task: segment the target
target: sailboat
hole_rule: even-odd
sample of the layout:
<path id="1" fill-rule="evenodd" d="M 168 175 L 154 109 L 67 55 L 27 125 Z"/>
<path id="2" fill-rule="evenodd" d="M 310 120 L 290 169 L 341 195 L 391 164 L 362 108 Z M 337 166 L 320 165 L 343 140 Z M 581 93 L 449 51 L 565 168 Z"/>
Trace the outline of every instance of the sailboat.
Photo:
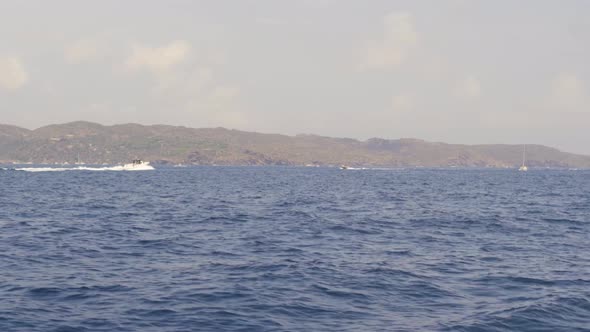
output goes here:
<path id="1" fill-rule="evenodd" d="M 85 165 L 85 163 L 80 160 L 80 155 L 78 152 L 77 157 L 75 164 L 78 165 Z"/>
<path id="2" fill-rule="evenodd" d="M 526 145 L 523 145 L 523 155 L 522 164 L 519 169 L 519 171 L 524 171 L 522 172 L 528 171 L 528 167 L 526 165 Z"/>

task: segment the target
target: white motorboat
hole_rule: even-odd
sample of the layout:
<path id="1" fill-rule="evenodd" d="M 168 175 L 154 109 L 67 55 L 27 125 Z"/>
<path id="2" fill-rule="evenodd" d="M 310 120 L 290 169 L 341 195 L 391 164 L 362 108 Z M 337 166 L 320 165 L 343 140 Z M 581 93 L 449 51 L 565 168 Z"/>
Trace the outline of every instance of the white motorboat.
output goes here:
<path id="1" fill-rule="evenodd" d="M 121 166 L 116 166 L 117 168 L 120 167 L 122 171 L 123 170 L 135 171 L 138 170 L 154 170 L 154 167 L 149 164 L 149 162 L 140 160 L 141 159 L 136 159 L 129 163 L 125 164 Z"/>

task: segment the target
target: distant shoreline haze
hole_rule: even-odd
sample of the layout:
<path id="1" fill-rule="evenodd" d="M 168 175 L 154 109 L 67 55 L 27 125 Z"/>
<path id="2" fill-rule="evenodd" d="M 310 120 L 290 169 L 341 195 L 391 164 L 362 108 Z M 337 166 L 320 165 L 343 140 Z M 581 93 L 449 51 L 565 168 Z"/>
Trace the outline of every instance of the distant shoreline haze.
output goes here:
<path id="1" fill-rule="evenodd" d="M 388 139 L 374 138 L 363 141 L 347 138 L 335 138 L 313 135 L 290 136 L 277 134 L 265 134 L 220 128 L 189 128 L 180 126 L 125 124 L 106 126 L 90 122 L 79 121 L 70 123 L 49 125 L 33 130 L 10 125 L 0 125 L 0 163 L 85 163 L 94 164 L 127 162 L 132 159 L 139 158 L 161 164 L 218 165 L 269 165 L 336 166 L 341 165 L 371 167 L 482 167 L 515 168 L 522 163 L 523 145 L 493 144 L 467 145 L 430 142 L 418 139 Z M 590 168 L 590 156 L 569 153 L 541 145 L 526 145 L 527 165 L 531 167 L 563 167 Z"/>

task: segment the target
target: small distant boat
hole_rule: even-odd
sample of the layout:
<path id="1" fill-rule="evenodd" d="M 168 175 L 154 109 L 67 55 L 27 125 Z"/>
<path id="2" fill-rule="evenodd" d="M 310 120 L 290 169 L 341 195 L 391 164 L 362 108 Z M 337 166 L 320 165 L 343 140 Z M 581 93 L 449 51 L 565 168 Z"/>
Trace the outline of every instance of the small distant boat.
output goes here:
<path id="1" fill-rule="evenodd" d="M 349 167 L 345 165 L 341 165 L 340 168 L 341 170 L 345 170 L 349 169 Z"/>
<path id="2" fill-rule="evenodd" d="M 526 165 L 526 145 L 523 145 L 523 155 L 522 164 L 519 169 L 519 171 L 524 172 L 528 171 L 528 167 Z"/>

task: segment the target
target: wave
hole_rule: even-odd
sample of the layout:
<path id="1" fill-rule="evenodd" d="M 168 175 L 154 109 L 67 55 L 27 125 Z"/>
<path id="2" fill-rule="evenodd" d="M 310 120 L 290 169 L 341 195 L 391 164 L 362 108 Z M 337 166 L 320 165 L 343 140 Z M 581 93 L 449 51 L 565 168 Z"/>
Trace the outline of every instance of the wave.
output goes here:
<path id="1" fill-rule="evenodd" d="M 547 300 L 523 306 L 506 309 L 490 313 L 486 313 L 470 318 L 467 324 L 462 324 L 446 326 L 445 331 L 496 331 L 500 332 L 519 331 L 588 331 L 587 327 L 590 320 L 588 319 L 590 311 L 590 301 L 583 297 L 561 297 L 553 300 Z"/>
<path id="2" fill-rule="evenodd" d="M 347 168 L 343 170 L 354 170 L 358 171 L 361 170 L 380 171 L 401 171 L 405 170 L 405 168 L 401 168 L 381 167 L 347 167 Z"/>

